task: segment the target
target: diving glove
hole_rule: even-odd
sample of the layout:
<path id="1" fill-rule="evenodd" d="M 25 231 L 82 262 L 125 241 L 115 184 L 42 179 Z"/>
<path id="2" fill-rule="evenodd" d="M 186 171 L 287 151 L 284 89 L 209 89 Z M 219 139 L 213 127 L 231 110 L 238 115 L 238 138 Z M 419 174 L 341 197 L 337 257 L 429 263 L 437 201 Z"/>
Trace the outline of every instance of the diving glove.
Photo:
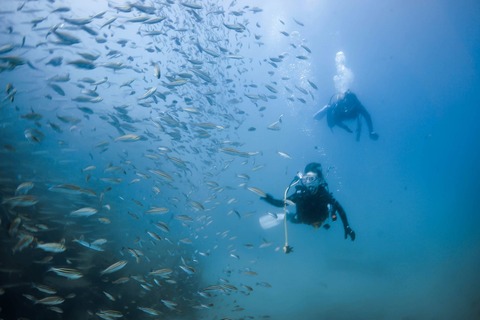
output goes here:
<path id="1" fill-rule="evenodd" d="M 370 139 L 374 140 L 378 140 L 379 136 L 378 133 L 377 133 L 373 131 L 369 133 L 369 135 Z"/>
<path id="2" fill-rule="evenodd" d="M 354 231 L 348 226 L 346 226 L 345 229 L 345 238 L 346 240 L 349 236 L 353 242 L 354 241 L 356 236 Z"/>

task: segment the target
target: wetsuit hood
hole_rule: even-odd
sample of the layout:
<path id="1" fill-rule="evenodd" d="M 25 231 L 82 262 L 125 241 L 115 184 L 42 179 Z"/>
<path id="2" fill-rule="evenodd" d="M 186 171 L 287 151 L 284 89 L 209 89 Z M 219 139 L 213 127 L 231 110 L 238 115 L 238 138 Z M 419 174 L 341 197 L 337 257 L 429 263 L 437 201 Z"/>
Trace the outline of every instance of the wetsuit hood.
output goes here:
<path id="1" fill-rule="evenodd" d="M 305 173 L 309 172 L 313 172 L 317 174 L 319 176 L 317 177 L 322 177 L 322 167 L 320 163 L 317 163 L 313 162 L 308 164 L 307 164 L 304 170 Z"/>

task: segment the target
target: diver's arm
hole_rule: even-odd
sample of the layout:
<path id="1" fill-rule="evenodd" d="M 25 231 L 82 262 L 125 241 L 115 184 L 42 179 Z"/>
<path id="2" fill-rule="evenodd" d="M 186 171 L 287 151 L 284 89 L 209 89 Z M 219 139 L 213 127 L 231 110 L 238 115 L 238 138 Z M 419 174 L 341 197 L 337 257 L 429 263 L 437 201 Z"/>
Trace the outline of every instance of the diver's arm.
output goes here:
<path id="1" fill-rule="evenodd" d="M 363 105 L 359 102 L 358 104 L 359 114 L 363 116 L 366 122 L 368 127 L 369 133 L 373 132 L 373 125 L 370 114 L 369 113 Z"/>
<path id="2" fill-rule="evenodd" d="M 358 103 L 358 106 L 359 114 L 362 115 L 366 122 L 368 127 L 370 139 L 377 140 L 378 138 L 378 133 L 375 132 L 373 128 L 373 125 L 370 114 L 369 113 L 363 105 L 357 99 Z"/>
<path id="3" fill-rule="evenodd" d="M 260 199 L 265 201 L 270 204 L 277 207 L 283 207 L 284 205 L 284 201 L 279 199 L 275 199 L 272 195 L 267 193 L 265 197 L 261 197 Z"/>
<path id="4" fill-rule="evenodd" d="M 351 239 L 351 241 L 355 240 L 355 232 L 350 228 L 346 214 L 345 210 L 343 208 L 338 201 L 331 196 L 331 200 L 332 200 L 331 204 L 336 212 L 338 213 L 342 221 L 344 228 L 345 234 L 345 238 L 346 240 L 349 235 Z"/>

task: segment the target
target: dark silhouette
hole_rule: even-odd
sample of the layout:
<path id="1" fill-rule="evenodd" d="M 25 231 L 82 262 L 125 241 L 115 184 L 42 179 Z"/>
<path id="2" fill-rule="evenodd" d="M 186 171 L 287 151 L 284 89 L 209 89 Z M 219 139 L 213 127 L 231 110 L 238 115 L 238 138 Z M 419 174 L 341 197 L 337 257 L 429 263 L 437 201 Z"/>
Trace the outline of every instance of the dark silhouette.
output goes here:
<path id="1" fill-rule="evenodd" d="M 360 116 L 362 116 L 365 120 L 368 128 L 369 136 L 372 140 L 377 140 L 379 136 L 374 130 L 370 114 L 361 103 L 355 94 L 348 89 L 343 95 L 337 94 L 335 102 L 330 102 L 314 115 L 314 119 L 319 120 L 323 119 L 326 115 L 328 127 L 332 128 L 338 126 L 351 133 L 353 132 L 348 126 L 343 123 L 344 121 L 357 119 L 356 140 L 359 141 L 362 127 Z"/>

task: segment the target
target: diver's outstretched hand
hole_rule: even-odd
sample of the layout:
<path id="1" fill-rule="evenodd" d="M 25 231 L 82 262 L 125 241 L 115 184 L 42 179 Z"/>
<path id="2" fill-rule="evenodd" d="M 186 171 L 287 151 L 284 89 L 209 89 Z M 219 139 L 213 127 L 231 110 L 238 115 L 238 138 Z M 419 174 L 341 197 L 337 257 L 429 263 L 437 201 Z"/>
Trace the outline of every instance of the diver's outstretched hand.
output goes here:
<path id="1" fill-rule="evenodd" d="M 346 240 L 349 236 L 353 242 L 354 241 L 356 236 L 354 231 L 348 226 L 346 227 L 345 228 L 345 238 Z"/>
<path id="2" fill-rule="evenodd" d="M 270 200 L 274 199 L 272 195 L 268 193 L 266 193 L 264 197 L 260 197 L 260 199 L 268 202 Z"/>

